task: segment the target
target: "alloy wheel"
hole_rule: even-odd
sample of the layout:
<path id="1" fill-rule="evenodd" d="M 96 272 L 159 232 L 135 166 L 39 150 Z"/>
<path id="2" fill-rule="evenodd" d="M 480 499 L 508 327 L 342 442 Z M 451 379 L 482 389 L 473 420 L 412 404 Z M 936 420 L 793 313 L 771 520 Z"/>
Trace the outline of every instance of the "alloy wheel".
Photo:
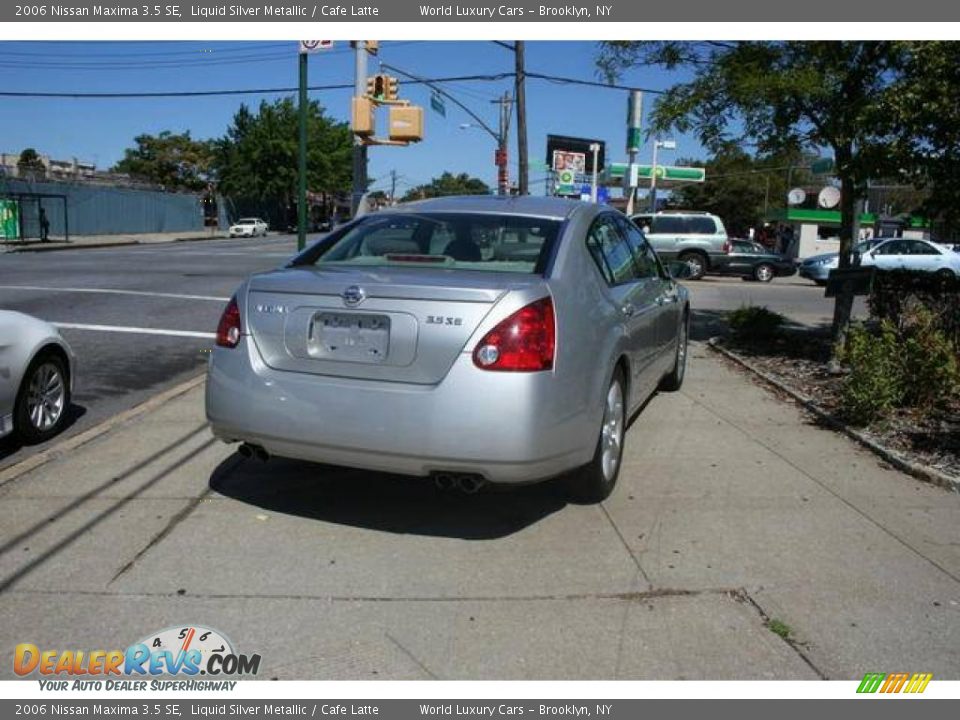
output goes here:
<path id="1" fill-rule="evenodd" d="M 601 464 L 604 480 L 611 483 L 615 478 L 622 454 L 624 427 L 624 407 L 622 386 L 619 380 L 614 380 L 608 391 L 605 404 L 601 437 Z"/>
<path id="2" fill-rule="evenodd" d="M 48 431 L 56 425 L 63 413 L 66 395 L 66 388 L 64 379 L 58 367 L 50 362 L 44 362 L 37 367 L 27 386 L 26 405 L 28 418 L 32 426 L 40 432 Z"/>

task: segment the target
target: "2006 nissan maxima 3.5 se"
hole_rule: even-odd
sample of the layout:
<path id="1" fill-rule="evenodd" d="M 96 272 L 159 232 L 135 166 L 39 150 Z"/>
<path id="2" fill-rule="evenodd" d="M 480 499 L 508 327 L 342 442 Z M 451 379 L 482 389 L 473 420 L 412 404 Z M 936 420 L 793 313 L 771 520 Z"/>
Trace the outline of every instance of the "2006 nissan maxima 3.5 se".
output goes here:
<path id="1" fill-rule="evenodd" d="M 208 370 L 206 411 L 216 437 L 228 442 L 242 442 L 241 453 L 265 459 L 271 455 L 395 473 L 428 476 L 472 490 L 484 483 L 523 483 L 567 474 L 578 498 L 596 502 L 610 495 L 619 475 L 627 420 L 657 388 L 678 389 L 683 379 L 687 353 L 689 306 L 687 291 L 667 273 L 637 227 L 618 212 L 602 206 L 550 198 L 458 197 L 415 202 L 359 218 L 302 252 L 284 268 L 251 276 L 239 289 L 222 316 Z"/>

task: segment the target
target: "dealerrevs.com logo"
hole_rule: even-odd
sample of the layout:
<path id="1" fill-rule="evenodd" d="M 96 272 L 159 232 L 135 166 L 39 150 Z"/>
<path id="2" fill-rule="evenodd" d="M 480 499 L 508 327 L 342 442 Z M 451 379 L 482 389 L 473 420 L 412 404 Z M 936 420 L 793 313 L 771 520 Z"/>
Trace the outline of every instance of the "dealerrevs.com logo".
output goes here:
<path id="1" fill-rule="evenodd" d="M 222 633 L 209 628 L 194 625 L 173 627 L 152 634 L 122 650 L 42 649 L 33 643 L 19 643 L 14 650 L 14 671 L 20 678 L 38 674 L 43 689 L 59 690 L 74 689 L 145 690 L 148 684 L 150 690 L 232 689 L 236 682 L 220 679 L 226 677 L 254 676 L 258 673 L 261 659 L 259 654 L 246 655 L 237 653 L 231 643 Z M 160 676 L 181 677 L 189 680 L 158 680 Z M 197 676 L 205 676 L 204 680 L 198 680 Z"/>
<path id="2" fill-rule="evenodd" d="M 899 693 L 914 694 L 923 693 L 933 676 L 932 673 L 892 673 L 888 674 L 882 673 L 866 673 L 856 692 L 870 694 L 874 693 L 891 694 Z"/>

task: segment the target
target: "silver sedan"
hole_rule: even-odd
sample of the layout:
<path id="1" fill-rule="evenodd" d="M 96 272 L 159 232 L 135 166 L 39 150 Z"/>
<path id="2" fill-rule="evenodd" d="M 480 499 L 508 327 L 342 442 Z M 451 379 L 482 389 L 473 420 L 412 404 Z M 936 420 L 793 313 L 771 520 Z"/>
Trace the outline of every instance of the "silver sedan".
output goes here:
<path id="1" fill-rule="evenodd" d="M 484 483 L 524 483 L 566 474 L 577 497 L 597 502 L 611 493 L 620 470 L 627 421 L 658 388 L 674 390 L 682 384 L 686 364 L 689 311 L 688 293 L 665 269 L 637 227 L 618 212 L 602 206 L 550 198 L 460 197 L 418 202 L 359 218 L 304 251 L 283 269 L 251 276 L 238 290 L 222 315 L 208 368 L 206 412 L 216 436 L 227 442 L 241 442 L 241 453 L 264 460 L 272 455 L 389 472 L 433 477 L 472 491 Z"/>
<path id="2" fill-rule="evenodd" d="M 71 349 L 55 327 L 41 320 L 21 313 L 0 310 L 0 437 L 16 432 L 22 442 L 31 443 L 42 442 L 59 432 L 65 423 L 70 402 L 75 359 Z"/>

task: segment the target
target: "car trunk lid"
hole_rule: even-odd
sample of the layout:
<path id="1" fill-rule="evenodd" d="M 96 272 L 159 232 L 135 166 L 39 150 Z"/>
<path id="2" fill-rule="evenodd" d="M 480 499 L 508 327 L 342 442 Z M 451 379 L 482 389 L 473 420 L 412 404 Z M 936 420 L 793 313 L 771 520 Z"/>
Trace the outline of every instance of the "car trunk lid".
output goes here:
<path id="1" fill-rule="evenodd" d="M 433 385 L 443 379 L 471 336 L 497 302 L 509 291 L 544 283 L 538 275 L 395 267 L 362 267 L 328 266 L 291 268 L 253 276 L 249 284 L 245 314 L 247 326 L 266 365 L 277 370 L 331 376 Z"/>

